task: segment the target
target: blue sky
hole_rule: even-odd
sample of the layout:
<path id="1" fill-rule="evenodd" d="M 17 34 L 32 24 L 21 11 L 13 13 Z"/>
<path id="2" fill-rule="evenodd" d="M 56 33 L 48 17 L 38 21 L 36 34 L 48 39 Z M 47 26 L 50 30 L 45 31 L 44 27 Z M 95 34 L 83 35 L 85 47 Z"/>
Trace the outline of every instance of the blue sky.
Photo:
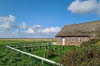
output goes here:
<path id="1" fill-rule="evenodd" d="M 0 19 L 1 17 L 0 24 L 1 25 L 0 29 L 2 29 L 0 33 L 0 38 L 50 38 L 54 37 L 56 33 L 60 31 L 61 28 L 65 25 L 67 25 L 77 23 L 81 23 L 91 21 L 100 20 L 100 1 L 98 0 L 66 0 L 0 0 Z M 5 18 L 10 20 L 6 20 L 5 22 Z M 5 26 L 9 26 L 9 30 L 7 27 Z M 5 31 L 6 29 L 6 33 L 4 33 Z"/>

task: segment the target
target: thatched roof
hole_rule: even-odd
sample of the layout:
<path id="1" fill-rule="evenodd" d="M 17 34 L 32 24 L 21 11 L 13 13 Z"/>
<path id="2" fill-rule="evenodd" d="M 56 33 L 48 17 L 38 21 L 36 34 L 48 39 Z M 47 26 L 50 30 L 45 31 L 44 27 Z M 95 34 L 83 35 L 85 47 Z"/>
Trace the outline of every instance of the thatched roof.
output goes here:
<path id="1" fill-rule="evenodd" d="M 83 23 L 78 24 L 66 25 L 62 28 L 62 29 L 56 36 L 56 37 L 60 37 L 71 36 L 90 36 L 91 31 L 92 33 L 95 32 L 96 29 L 99 25 L 100 27 L 100 19 L 99 21 L 95 21 Z"/>

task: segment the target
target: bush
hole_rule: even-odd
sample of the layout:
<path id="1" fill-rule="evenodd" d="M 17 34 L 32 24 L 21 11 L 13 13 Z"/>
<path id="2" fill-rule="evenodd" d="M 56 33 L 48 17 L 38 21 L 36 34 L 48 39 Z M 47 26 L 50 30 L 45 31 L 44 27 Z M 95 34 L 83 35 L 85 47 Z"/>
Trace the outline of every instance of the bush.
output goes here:
<path id="1" fill-rule="evenodd" d="M 83 42 L 81 46 L 83 47 L 84 45 L 84 47 L 91 46 L 95 45 L 96 43 L 100 41 L 100 40 L 94 39 L 93 39 L 90 41 Z"/>
<path id="2" fill-rule="evenodd" d="M 62 60 L 60 62 L 67 66 L 100 66 L 100 46 L 93 44 L 97 42 L 97 40 L 93 41 L 85 42 L 87 43 L 81 46 L 82 49 L 81 50 L 77 49 L 73 49 L 73 50 L 63 54 L 60 60 Z"/>
<path id="3" fill-rule="evenodd" d="M 54 54 L 54 50 L 53 49 L 49 49 L 46 55 L 46 58 L 51 58 L 55 56 Z"/>

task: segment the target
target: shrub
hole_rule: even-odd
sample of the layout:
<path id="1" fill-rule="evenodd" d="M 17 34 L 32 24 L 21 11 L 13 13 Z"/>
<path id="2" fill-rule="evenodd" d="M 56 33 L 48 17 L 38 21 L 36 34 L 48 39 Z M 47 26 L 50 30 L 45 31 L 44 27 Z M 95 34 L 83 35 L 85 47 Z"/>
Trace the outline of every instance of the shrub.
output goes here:
<path id="1" fill-rule="evenodd" d="M 46 58 L 51 58 L 55 56 L 54 54 L 54 50 L 53 49 L 49 49 L 46 55 Z"/>
<path id="2" fill-rule="evenodd" d="M 67 66 L 100 66 L 100 46 L 94 44 L 98 41 L 96 39 L 95 41 L 91 41 L 87 42 L 83 45 L 81 47 L 82 49 L 81 50 L 77 49 L 73 49 L 72 51 L 67 52 L 62 55 L 60 60 L 62 60 L 60 62 Z"/>

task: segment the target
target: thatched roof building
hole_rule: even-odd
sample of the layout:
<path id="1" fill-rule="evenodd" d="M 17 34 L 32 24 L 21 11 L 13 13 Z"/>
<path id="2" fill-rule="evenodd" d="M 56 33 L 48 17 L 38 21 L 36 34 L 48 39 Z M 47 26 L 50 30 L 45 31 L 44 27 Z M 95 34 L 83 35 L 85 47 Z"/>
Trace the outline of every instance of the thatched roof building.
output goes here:
<path id="1" fill-rule="evenodd" d="M 96 31 L 99 27 L 100 29 L 100 20 L 96 21 L 89 22 L 77 24 L 68 25 L 65 25 L 62 29 L 56 36 L 57 37 L 65 37 L 68 36 L 66 37 L 71 36 L 88 36 L 92 39 L 96 38 Z"/>

